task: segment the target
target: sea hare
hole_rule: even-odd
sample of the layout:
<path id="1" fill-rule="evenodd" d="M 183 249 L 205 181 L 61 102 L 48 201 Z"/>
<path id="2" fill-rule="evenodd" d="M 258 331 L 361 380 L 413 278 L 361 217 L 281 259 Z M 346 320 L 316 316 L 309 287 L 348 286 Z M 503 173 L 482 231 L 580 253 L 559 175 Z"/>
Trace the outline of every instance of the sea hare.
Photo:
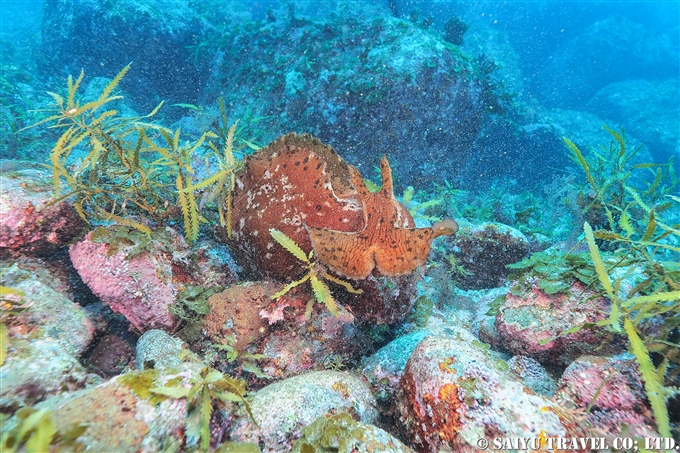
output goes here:
<path id="1" fill-rule="evenodd" d="M 394 277 L 410 273 L 425 262 L 429 253 L 432 240 L 440 235 L 453 235 L 458 229 L 458 225 L 451 218 L 438 222 L 429 228 L 413 228 L 413 219 L 403 205 L 394 198 L 391 170 L 387 159 L 384 155 L 381 161 L 382 187 L 378 193 L 371 193 L 366 187 L 360 173 L 355 167 L 348 166 L 352 182 L 360 198 L 363 210 L 364 226 L 362 230 L 357 232 L 345 232 L 328 229 L 308 228 L 315 254 L 320 261 L 336 273 L 342 276 L 353 279 L 366 279 L 375 268 L 380 275 Z"/>
<path id="2" fill-rule="evenodd" d="M 348 278 L 362 280 L 372 274 L 393 277 L 408 274 L 426 261 L 431 242 L 437 236 L 454 234 L 458 228 L 456 223 L 449 219 L 437 223 L 430 228 L 415 228 L 413 219 L 405 207 L 393 197 L 391 169 L 385 156 L 381 163 L 383 186 L 377 194 L 368 191 L 358 170 L 344 162 L 331 147 L 306 134 L 299 135 L 292 133 L 281 137 L 245 160 L 242 169 L 237 172 L 232 209 L 232 237 L 227 239 L 238 262 L 251 273 L 287 280 L 297 277 L 304 269 L 294 257 L 270 237 L 269 228 L 276 228 L 290 237 L 308 254 L 313 248 L 316 260 L 338 275 Z"/>

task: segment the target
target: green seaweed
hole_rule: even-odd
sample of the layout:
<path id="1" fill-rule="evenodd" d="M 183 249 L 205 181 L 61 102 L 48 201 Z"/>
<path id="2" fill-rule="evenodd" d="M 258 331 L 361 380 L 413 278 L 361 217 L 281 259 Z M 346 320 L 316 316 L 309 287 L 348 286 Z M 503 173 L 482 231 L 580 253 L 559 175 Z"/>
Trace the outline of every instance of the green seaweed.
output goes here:
<path id="1" fill-rule="evenodd" d="M 324 269 L 312 262 L 313 251 L 310 251 L 309 256 L 289 237 L 280 231 L 272 228 L 269 231 L 273 239 L 299 260 L 306 264 L 309 270 L 307 274 L 300 279 L 290 283 L 277 293 L 271 296 L 272 299 L 278 299 L 297 286 L 309 280 L 311 284 L 315 298 L 318 303 L 323 303 L 332 314 L 338 317 L 337 303 L 331 294 L 330 290 L 322 278 L 333 282 L 342 286 L 349 292 L 355 294 L 362 294 L 362 289 L 356 290 L 347 282 L 332 276 Z M 310 299 L 305 314 L 306 319 L 310 318 L 314 299 Z"/>
<path id="2" fill-rule="evenodd" d="M 357 450 L 357 446 L 362 445 L 366 438 L 364 425 L 354 420 L 351 415 L 345 412 L 342 412 L 338 414 L 330 416 L 323 415 L 319 417 L 313 422 L 302 430 L 302 436 L 295 443 L 292 451 L 298 453 L 350 453 Z"/>
<path id="3" fill-rule="evenodd" d="M 112 256 L 125 251 L 125 259 L 128 260 L 146 251 L 152 252 L 156 251 L 160 251 L 168 253 L 173 253 L 176 249 L 177 238 L 170 232 L 165 229 L 156 229 L 147 233 L 134 227 L 123 225 L 112 225 L 104 227 L 99 227 L 93 230 L 90 236 L 90 240 L 94 243 L 103 243 L 108 244 L 107 256 Z"/>
<path id="4" fill-rule="evenodd" d="M 213 405 L 220 404 L 229 404 L 233 402 L 241 402 L 253 422 L 257 425 L 248 403 L 245 399 L 246 391 L 246 382 L 223 374 L 207 366 L 189 380 L 190 389 L 178 384 L 168 383 L 160 387 L 151 388 L 150 392 L 157 395 L 178 399 L 186 398 L 189 406 L 188 408 L 187 435 L 200 439 L 200 451 L 208 451 L 210 447 L 210 421 L 213 410 Z"/>
<path id="5" fill-rule="evenodd" d="M 49 93 L 54 100 L 53 114 L 29 127 L 50 123 L 50 128 L 64 130 L 49 154 L 56 198 L 54 202 L 73 197 L 75 210 L 86 221 L 112 221 L 151 234 L 150 224 L 159 229 L 166 222 L 182 219 L 187 240 L 192 241 L 198 237 L 200 223 L 206 221 L 199 211 L 198 193 L 213 188 L 214 193 L 230 192 L 233 184 L 224 184 L 237 168 L 229 141 L 221 151 L 212 141 L 219 141 L 220 136 L 212 132 L 205 132 L 195 141 L 182 140 L 179 129 L 173 130 L 148 122 L 162 107 L 163 101 L 147 115 L 139 117 L 122 117 L 109 104 L 123 97 L 114 93 L 129 69 L 129 64 L 115 76 L 96 100 L 84 103 L 78 99 L 77 93 L 84 77 L 83 71 L 76 80 L 68 76 L 66 97 L 56 93 Z M 211 155 L 218 161 L 218 171 L 195 183 L 192 161 L 200 152 Z M 64 183 L 69 187 L 63 191 Z M 232 140 L 235 124 L 231 131 Z"/>
<path id="6" fill-rule="evenodd" d="M 419 327 L 426 327 L 433 310 L 434 302 L 429 298 L 427 296 L 421 295 L 416 300 L 412 309 L 410 318 L 415 325 Z"/>
<path id="7" fill-rule="evenodd" d="M 185 321 L 201 321 L 210 311 L 208 300 L 211 296 L 224 290 L 224 287 L 219 286 L 206 288 L 202 286 L 188 285 L 176 296 L 176 302 L 169 306 L 170 313 Z"/>
<path id="8" fill-rule="evenodd" d="M 33 452 L 44 452 L 51 451 L 50 446 L 55 446 L 57 451 L 66 451 L 81 452 L 86 450 L 86 445 L 78 442 L 78 438 L 86 431 L 87 426 L 78 424 L 69 425 L 64 432 L 58 432 L 53 419 L 53 411 L 49 409 L 37 409 L 33 407 L 25 407 L 18 410 L 15 415 L 15 425 L 5 430 L 0 438 L 0 451 L 10 453 L 22 451 Z M 3 422 L 3 429 L 7 423 Z"/>
<path id="9" fill-rule="evenodd" d="M 589 161 L 573 142 L 565 140 L 574 160 L 583 170 L 591 193 L 590 202 L 583 206 L 585 217 L 605 219 L 596 230 L 586 221 L 583 227 L 592 268 L 603 294 L 612 301 L 609 316 L 595 324 L 616 333 L 625 334 L 638 365 L 660 434 L 664 437 L 672 437 L 666 401 L 674 392 L 671 387 L 663 386 L 669 369 L 668 364 L 673 363 L 676 377 L 680 366 L 680 345 L 671 341 L 672 335 L 680 325 L 680 225 L 670 223 L 664 218 L 666 213 L 680 209 L 680 198 L 672 194 L 679 182 L 674 173 L 672 160 L 667 164 L 632 164 L 632 158 L 640 149 L 629 151 L 623 134 L 604 127 L 614 137 L 604 156 L 595 154 L 595 159 Z M 626 292 L 623 283 L 628 276 L 626 269 L 638 269 L 643 276 Z M 651 356 L 654 352 L 662 358 L 660 367 L 654 367 Z M 652 336 L 646 333 L 652 324 L 659 326 Z M 597 241 L 612 252 L 602 252 Z M 591 215 L 593 210 L 604 212 L 602 216 Z"/>
<path id="10" fill-rule="evenodd" d="M 597 278 L 592 270 L 588 254 L 582 252 L 578 253 L 571 253 L 561 252 L 554 249 L 550 249 L 546 251 L 535 253 L 519 262 L 505 266 L 516 271 L 509 275 L 509 281 L 516 283 L 511 286 L 511 292 L 516 295 L 520 295 L 534 284 L 548 294 L 568 293 L 573 283 L 579 281 L 587 286 L 593 285 Z"/>
<path id="11" fill-rule="evenodd" d="M 118 382 L 128 387 L 140 398 L 146 400 L 152 404 L 158 404 L 167 399 L 164 395 L 152 393 L 151 390 L 159 385 L 157 381 L 161 375 L 158 369 L 147 369 L 145 370 L 133 371 L 120 375 L 117 379 Z M 177 381 L 172 382 L 179 383 Z M 165 384 L 169 385 L 173 384 Z"/>

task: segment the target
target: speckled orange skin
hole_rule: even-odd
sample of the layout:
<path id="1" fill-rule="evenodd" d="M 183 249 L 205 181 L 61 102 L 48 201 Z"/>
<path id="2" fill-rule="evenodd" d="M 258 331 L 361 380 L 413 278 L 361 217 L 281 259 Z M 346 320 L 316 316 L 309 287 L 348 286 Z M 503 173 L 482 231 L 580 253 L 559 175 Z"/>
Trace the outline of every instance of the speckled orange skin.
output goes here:
<path id="1" fill-rule="evenodd" d="M 232 238 L 226 238 L 226 232 L 218 228 L 218 233 L 229 245 L 238 263 L 252 274 L 288 281 L 299 276 L 305 269 L 298 260 L 272 239 L 269 233 L 270 228 L 278 229 L 288 236 L 308 254 L 313 248 L 304 225 L 314 228 L 328 228 L 338 231 L 357 231 L 363 227 L 363 215 L 356 193 L 351 185 L 347 166 L 331 147 L 308 135 L 288 134 L 278 139 L 255 154 L 246 158 L 243 167 L 237 174 L 232 206 Z"/>
<path id="2" fill-rule="evenodd" d="M 437 236 L 454 234 L 459 226 L 452 220 L 439 222 L 430 228 L 415 228 L 413 219 L 404 206 L 394 198 L 391 169 L 385 156 L 381 161 L 382 189 L 376 193 L 368 191 L 357 168 L 348 165 L 328 146 L 308 135 L 287 134 L 255 154 L 246 158 L 244 167 L 237 175 L 232 207 L 232 238 L 226 238 L 240 264 L 253 273 L 284 280 L 298 277 L 303 269 L 298 260 L 271 239 L 268 229 L 275 228 L 286 234 L 308 254 L 313 249 L 316 260 L 340 276 L 361 281 L 372 275 L 395 277 L 409 274 L 426 261 L 432 240 Z"/>

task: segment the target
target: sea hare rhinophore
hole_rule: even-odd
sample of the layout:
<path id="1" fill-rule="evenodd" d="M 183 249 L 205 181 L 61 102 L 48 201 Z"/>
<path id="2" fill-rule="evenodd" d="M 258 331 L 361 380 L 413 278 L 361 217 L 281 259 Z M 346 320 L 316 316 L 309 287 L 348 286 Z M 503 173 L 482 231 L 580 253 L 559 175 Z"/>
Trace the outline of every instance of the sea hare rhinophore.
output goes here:
<path id="1" fill-rule="evenodd" d="M 250 272 L 284 280 L 295 278 L 304 270 L 300 262 L 270 237 L 269 228 L 275 228 L 286 234 L 308 254 L 313 248 L 316 259 L 336 274 L 348 278 L 362 280 L 373 274 L 391 277 L 409 274 L 426 261 L 432 239 L 441 235 L 451 235 L 457 231 L 458 225 L 450 219 L 437 223 L 430 228 L 415 228 L 413 219 L 405 207 L 393 197 L 391 169 L 385 156 L 381 163 L 383 186 L 377 194 L 368 191 L 358 170 L 344 162 L 331 147 L 306 134 L 299 135 L 292 133 L 281 137 L 245 160 L 243 168 L 237 172 L 232 209 L 232 238 L 227 240 L 238 262 Z"/>

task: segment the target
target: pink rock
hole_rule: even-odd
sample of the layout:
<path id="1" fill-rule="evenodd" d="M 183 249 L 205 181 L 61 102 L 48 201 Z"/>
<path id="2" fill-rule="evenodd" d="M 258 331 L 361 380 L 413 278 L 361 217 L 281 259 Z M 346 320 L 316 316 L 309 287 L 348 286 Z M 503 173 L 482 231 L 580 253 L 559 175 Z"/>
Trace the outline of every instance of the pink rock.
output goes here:
<path id="1" fill-rule="evenodd" d="M 71 247 L 70 256 L 74 266 L 83 280 L 97 296 L 115 312 L 123 314 L 134 327 L 141 331 L 156 328 L 172 331 L 176 328 L 178 321 L 168 312 L 168 305 L 175 303 L 175 296 L 184 287 L 173 282 L 172 258 L 162 253 L 153 254 L 148 251 L 144 251 L 127 260 L 125 251 L 108 256 L 109 245 L 105 243 L 94 244 L 90 239 L 92 233 L 88 233 L 82 240 Z M 183 243 L 181 236 L 177 235 L 178 245 Z"/>
<path id="2" fill-rule="evenodd" d="M 54 198 L 54 194 L 49 177 L 45 172 L 29 169 L 0 174 L 0 254 L 31 254 L 42 255 L 50 253 L 58 248 L 66 245 L 83 231 L 85 223 L 70 204 L 65 201 L 50 205 Z"/>
<path id="3" fill-rule="evenodd" d="M 614 436 L 620 435 L 621 422 L 636 430 L 635 434 L 644 437 L 654 437 L 649 434 L 655 432 L 648 426 L 654 421 L 646 399 L 644 387 L 634 359 L 619 357 L 612 358 L 591 356 L 582 356 L 567 367 L 562 376 L 554 400 L 565 406 L 584 410 L 590 406 L 591 411 L 588 415 L 588 420 L 595 426 Z"/>
<path id="4" fill-rule="evenodd" d="M 598 335 L 604 332 L 600 329 L 586 328 L 572 333 L 564 334 L 566 330 L 587 323 L 594 323 L 602 319 L 609 311 L 609 301 L 602 297 L 596 297 L 594 293 L 579 282 L 574 282 L 567 293 L 547 294 L 535 284 L 518 295 L 509 290 L 496 318 L 495 326 L 503 346 L 513 354 L 529 356 L 543 363 L 557 364 L 565 366 L 580 355 L 593 352 L 604 340 Z M 609 348 L 599 353 L 611 352 Z"/>
<path id="5" fill-rule="evenodd" d="M 306 302 L 312 295 L 305 291 L 297 291 L 285 300 L 290 304 L 283 312 L 283 319 L 276 322 L 262 344 L 262 353 L 270 358 L 262 367 L 266 374 L 278 378 L 292 376 L 311 369 L 343 369 L 369 350 L 370 343 L 354 324 L 355 318 L 343 305 L 338 305 L 338 316 L 332 315 L 325 306 L 316 303 L 309 320 L 305 319 Z"/>

